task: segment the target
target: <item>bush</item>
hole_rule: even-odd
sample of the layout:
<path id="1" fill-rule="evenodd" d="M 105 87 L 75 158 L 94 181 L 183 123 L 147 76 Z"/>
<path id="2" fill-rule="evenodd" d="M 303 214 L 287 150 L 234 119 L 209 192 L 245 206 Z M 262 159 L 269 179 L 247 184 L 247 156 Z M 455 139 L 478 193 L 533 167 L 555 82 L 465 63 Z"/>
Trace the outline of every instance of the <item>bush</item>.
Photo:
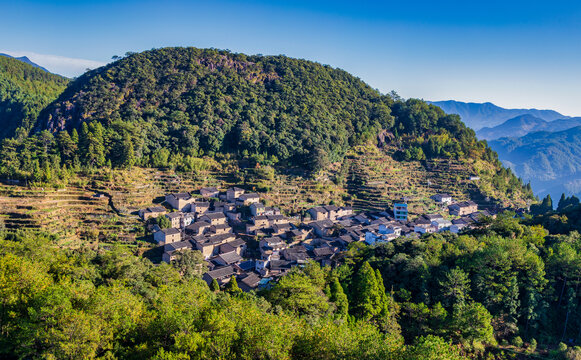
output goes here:
<path id="1" fill-rule="evenodd" d="M 516 347 L 521 348 L 523 345 L 523 341 L 521 337 L 519 336 L 517 336 L 512 339 L 512 345 Z"/>

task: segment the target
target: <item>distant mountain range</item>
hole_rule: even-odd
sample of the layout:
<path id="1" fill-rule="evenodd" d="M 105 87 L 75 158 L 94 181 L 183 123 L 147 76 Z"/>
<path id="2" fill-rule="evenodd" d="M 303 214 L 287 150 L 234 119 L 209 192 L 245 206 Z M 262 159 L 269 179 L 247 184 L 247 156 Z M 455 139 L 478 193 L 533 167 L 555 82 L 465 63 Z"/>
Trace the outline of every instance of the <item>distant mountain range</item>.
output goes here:
<path id="1" fill-rule="evenodd" d="M 50 73 L 47 69 L 31 61 L 28 57 L 24 56 L 20 57 L 14 57 L 4 53 L 0 53 L 0 57 L 1 56 L 12 58 L 23 62 L 33 66 L 37 68 Z"/>
<path id="2" fill-rule="evenodd" d="M 431 103 L 440 107 L 447 113 L 452 114 L 458 114 L 466 125 L 475 130 L 479 130 L 484 127 L 492 127 L 501 124 L 509 119 L 524 115 L 531 115 L 542 120 L 549 121 L 567 118 L 567 117 L 555 111 L 551 110 L 523 109 L 506 109 L 495 105 L 489 102 L 483 103 L 468 103 L 451 100 L 446 101 L 435 101 Z"/>
<path id="3" fill-rule="evenodd" d="M 489 145 L 499 154 L 499 159 L 507 166 L 512 168 L 514 172 L 526 182 L 530 181 L 536 194 L 542 197 L 549 193 L 553 199 L 558 199 L 561 193 L 581 195 L 581 125 L 566 130 L 551 132 L 547 131 L 533 132 L 521 137 L 507 137 L 489 141 Z"/>
<path id="4" fill-rule="evenodd" d="M 524 136 L 530 133 L 542 131 L 553 132 L 566 130 L 574 127 L 581 126 L 581 117 L 575 117 L 560 119 L 549 121 L 544 120 L 529 114 L 524 114 L 508 120 L 501 124 L 494 127 L 484 127 L 476 132 L 479 139 L 492 140 L 507 136 L 516 137 Z"/>

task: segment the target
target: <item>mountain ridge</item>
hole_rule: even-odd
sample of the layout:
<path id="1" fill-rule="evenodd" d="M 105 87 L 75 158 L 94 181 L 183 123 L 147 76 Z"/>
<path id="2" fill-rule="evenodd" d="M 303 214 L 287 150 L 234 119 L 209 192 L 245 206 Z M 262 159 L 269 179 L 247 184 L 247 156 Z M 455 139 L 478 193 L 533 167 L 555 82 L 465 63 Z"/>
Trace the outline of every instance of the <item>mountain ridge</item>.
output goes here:
<path id="1" fill-rule="evenodd" d="M 530 133 L 542 131 L 552 132 L 556 132 L 565 130 L 579 126 L 581 126 L 581 117 L 572 117 L 550 121 L 546 121 L 529 114 L 524 114 L 508 120 L 501 124 L 494 127 L 485 127 L 476 132 L 480 139 L 492 140 L 504 137 L 508 134 L 512 137 L 520 137 Z"/>
<path id="2" fill-rule="evenodd" d="M 1 56 L 12 58 L 20 61 L 42 70 L 46 72 L 51 73 L 50 71 L 43 67 L 31 61 L 27 56 L 17 57 L 12 56 L 4 53 L 0 53 L 0 57 Z"/>
<path id="3" fill-rule="evenodd" d="M 553 110 L 525 109 L 508 109 L 500 107 L 490 102 L 481 103 L 454 101 L 456 100 L 446 100 L 444 101 L 430 101 L 430 103 L 440 107 L 447 113 L 459 115 L 464 123 L 468 126 L 478 131 L 484 127 L 492 127 L 500 124 L 514 117 L 526 114 L 532 115 L 546 121 L 569 118 Z"/>

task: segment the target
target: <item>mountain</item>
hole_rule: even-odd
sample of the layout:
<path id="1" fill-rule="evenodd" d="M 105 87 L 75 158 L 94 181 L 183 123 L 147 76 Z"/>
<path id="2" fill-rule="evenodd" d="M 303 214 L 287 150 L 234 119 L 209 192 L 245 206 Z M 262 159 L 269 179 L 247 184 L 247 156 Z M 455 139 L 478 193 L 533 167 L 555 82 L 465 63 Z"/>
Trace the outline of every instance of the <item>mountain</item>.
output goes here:
<path id="1" fill-rule="evenodd" d="M 47 69 L 31 61 L 28 57 L 24 56 L 20 57 L 14 57 L 7 54 L 1 53 L 0 52 L 0 56 L 12 58 L 20 61 L 33 66 L 34 67 L 42 70 L 46 72 L 50 72 Z"/>
<path id="2" fill-rule="evenodd" d="M 581 195 L 581 126 L 562 131 L 554 132 L 537 132 L 528 134 L 522 137 L 508 138 L 502 138 L 490 141 L 489 145 L 497 152 L 501 161 L 525 181 L 530 181 L 536 193 L 540 196 L 550 194 L 554 199 L 558 199 L 561 193 Z"/>
<path id="3" fill-rule="evenodd" d="M 400 196 L 431 183 L 442 183 L 441 191 L 457 191 L 460 198 L 472 197 L 519 207 L 531 193 L 513 174 L 505 170 L 490 147 L 477 139 L 473 130 L 466 127 L 457 115 L 448 115 L 438 107 L 417 99 L 404 100 L 382 94 L 349 73 L 313 62 L 280 56 L 250 56 L 212 49 L 182 48 L 163 48 L 132 54 L 105 66 L 86 73 L 72 82 L 56 101 L 42 109 L 30 138 L 10 141 L 0 149 L 0 176 L 46 182 L 66 183 L 70 171 L 110 168 L 125 168 L 133 166 L 176 169 L 189 172 L 215 167 L 216 161 L 231 169 L 235 176 L 244 176 L 236 169 L 268 169 L 311 177 L 320 173 L 342 185 L 349 181 L 353 195 L 373 203 L 385 196 Z M 401 175 L 402 189 L 395 194 L 381 184 L 395 174 L 389 169 L 406 168 L 405 175 Z M 361 144 L 381 149 L 373 164 L 365 160 L 365 153 L 357 150 Z M 371 199 L 371 191 L 359 193 L 360 184 L 378 184 L 377 199 Z M 477 184 L 466 180 L 476 173 L 483 179 Z M 430 197 L 425 191 L 417 191 L 418 198 Z M 453 175 L 447 174 L 447 168 L 454 168 Z M 398 164 L 387 168 L 392 161 Z"/>
<path id="4" fill-rule="evenodd" d="M 38 115 L 42 109 L 60 95 L 70 80 L 60 76 L 52 74 L 21 61 L 10 57 L 0 56 L 0 139 L 13 136 L 17 128 L 21 127 L 26 131 L 30 130 L 34 124 Z"/>
<path id="5" fill-rule="evenodd" d="M 468 103 L 451 100 L 446 101 L 436 101 L 431 103 L 442 108 L 447 113 L 454 114 L 458 114 L 467 126 L 476 130 L 486 127 L 492 127 L 501 124 L 507 120 L 518 116 L 527 114 L 546 121 L 550 121 L 558 119 L 563 119 L 567 117 L 553 110 L 521 109 L 506 109 L 495 105 L 489 102 L 483 103 Z"/>
<path id="6" fill-rule="evenodd" d="M 508 120 L 500 125 L 491 128 L 489 127 L 485 127 L 477 131 L 477 136 L 481 139 L 491 140 L 500 138 L 509 135 L 512 137 L 520 137 L 529 133 L 542 131 L 553 132 L 569 129 L 574 127 L 581 126 L 581 117 L 560 119 L 551 121 L 546 121 L 528 114 L 525 114 Z"/>

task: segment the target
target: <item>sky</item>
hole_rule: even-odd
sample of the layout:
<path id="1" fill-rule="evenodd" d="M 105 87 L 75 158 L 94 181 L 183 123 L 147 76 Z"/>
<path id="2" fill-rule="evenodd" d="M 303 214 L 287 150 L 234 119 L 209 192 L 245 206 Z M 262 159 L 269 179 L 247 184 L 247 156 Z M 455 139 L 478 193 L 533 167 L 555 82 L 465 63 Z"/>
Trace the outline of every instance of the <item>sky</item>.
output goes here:
<path id="1" fill-rule="evenodd" d="M 20 56 L 24 55 L 53 72 L 72 77 L 110 62 L 111 56 L 169 46 L 212 47 L 250 54 L 284 55 L 316 61 L 346 70 L 385 93 L 395 90 L 400 96 L 429 100 L 490 101 L 502 107 L 552 109 L 571 116 L 581 115 L 581 1 L 545 1 L 523 0 L 454 1 L 450 0 L 430 1 L 290 1 L 270 0 L 232 1 L 212 0 L 204 1 L 144 0 L 86 1 L 0 0 L 0 52 Z"/>

